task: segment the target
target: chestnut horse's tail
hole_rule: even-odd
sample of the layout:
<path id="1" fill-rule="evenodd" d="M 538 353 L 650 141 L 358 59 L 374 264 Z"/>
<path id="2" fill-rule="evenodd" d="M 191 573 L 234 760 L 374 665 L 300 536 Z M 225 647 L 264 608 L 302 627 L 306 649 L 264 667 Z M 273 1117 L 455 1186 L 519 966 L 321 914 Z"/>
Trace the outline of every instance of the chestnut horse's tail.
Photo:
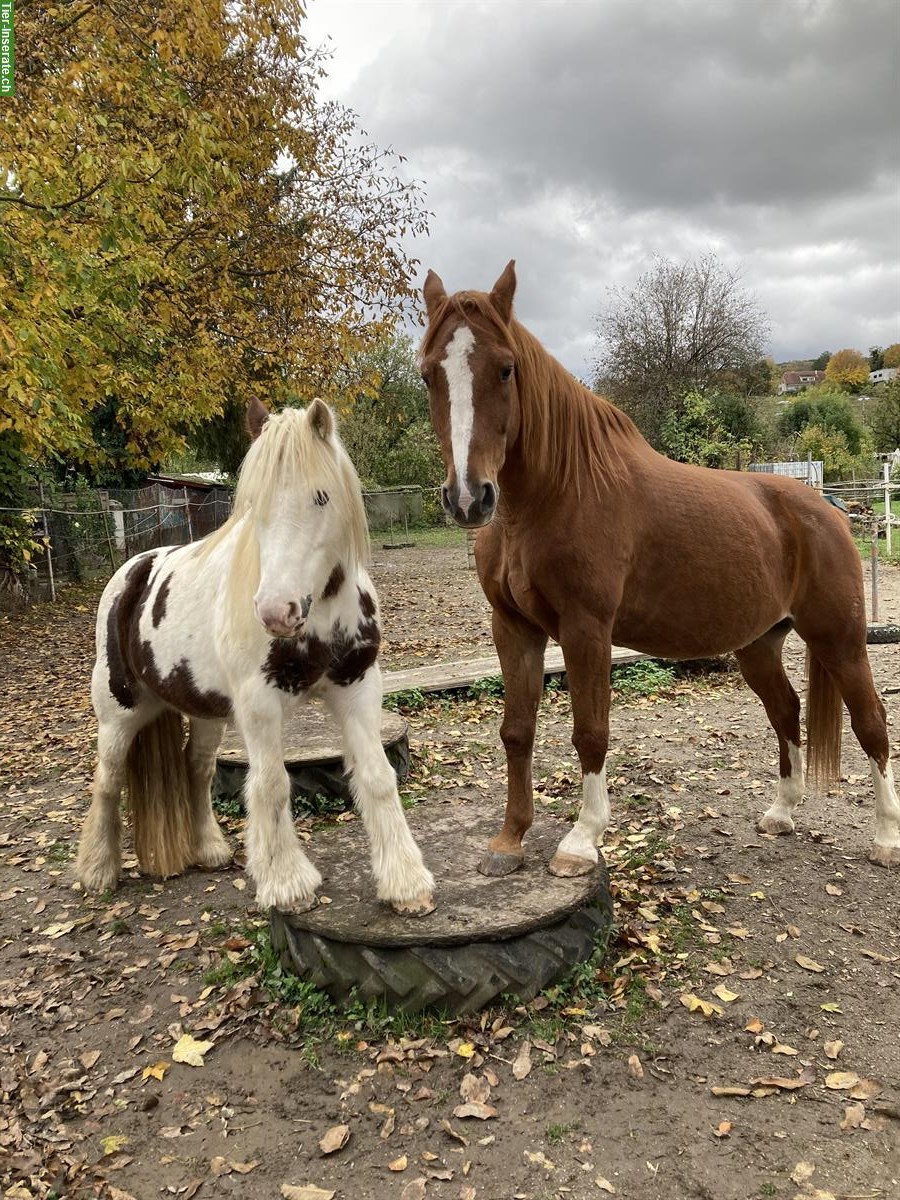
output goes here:
<path id="1" fill-rule="evenodd" d="M 807 771 L 817 786 L 827 786 L 838 779 L 840 773 L 843 708 L 841 695 L 830 674 L 814 654 L 807 650 L 806 662 L 807 684 Z"/>
<path id="2" fill-rule="evenodd" d="M 184 745 L 184 731 L 180 714 L 167 709 L 137 734 L 128 752 L 126 763 L 126 777 L 133 828 L 134 846 L 141 869 L 149 874 L 164 877 L 180 874 L 190 864 L 193 840 L 193 826 L 188 769 Z"/>

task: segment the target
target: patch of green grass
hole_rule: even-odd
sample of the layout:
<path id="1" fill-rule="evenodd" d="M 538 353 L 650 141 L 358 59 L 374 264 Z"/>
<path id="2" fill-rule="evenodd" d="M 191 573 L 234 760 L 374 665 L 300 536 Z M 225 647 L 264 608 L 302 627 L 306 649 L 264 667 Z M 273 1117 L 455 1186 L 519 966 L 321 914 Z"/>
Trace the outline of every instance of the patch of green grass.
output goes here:
<path id="1" fill-rule="evenodd" d="M 47 862 L 54 865 L 61 865 L 67 863 L 73 856 L 75 852 L 75 846 L 70 842 L 57 841 L 51 844 L 46 851 Z"/>
<path id="2" fill-rule="evenodd" d="M 425 708 L 428 702 L 425 694 L 419 689 L 413 688 L 387 694 L 384 699 L 385 707 L 402 712 L 417 712 Z"/>
<path id="3" fill-rule="evenodd" d="M 479 700 L 500 698 L 504 696 L 504 682 L 501 675 L 485 677 L 474 681 L 468 689 L 468 694 L 471 698 Z"/>
<path id="4" fill-rule="evenodd" d="M 657 694 L 670 689 L 675 681 L 675 672 L 671 667 L 651 659 L 613 667 L 611 675 L 612 688 L 621 698 L 632 699 Z"/>
<path id="5" fill-rule="evenodd" d="M 213 790 L 212 797 L 212 805 L 215 812 L 224 817 L 232 819 L 242 818 L 245 814 L 243 799 L 239 796 L 224 796 Z"/>
<path id="6" fill-rule="evenodd" d="M 302 792 L 292 798 L 291 803 L 293 817 L 318 817 L 327 820 L 348 810 L 348 802 L 343 796 L 324 793 L 317 793 L 310 795 Z"/>
<path id="7" fill-rule="evenodd" d="M 777 1195 L 778 1189 L 777 1185 L 769 1181 L 766 1181 L 760 1185 L 759 1191 L 761 1195 L 769 1197 Z"/>
<path id="8" fill-rule="evenodd" d="M 552 1145 L 559 1145 L 565 1140 L 567 1136 L 582 1129 L 582 1121 L 574 1121 L 569 1123 L 556 1123 L 548 1125 L 545 1134 L 546 1140 Z"/>

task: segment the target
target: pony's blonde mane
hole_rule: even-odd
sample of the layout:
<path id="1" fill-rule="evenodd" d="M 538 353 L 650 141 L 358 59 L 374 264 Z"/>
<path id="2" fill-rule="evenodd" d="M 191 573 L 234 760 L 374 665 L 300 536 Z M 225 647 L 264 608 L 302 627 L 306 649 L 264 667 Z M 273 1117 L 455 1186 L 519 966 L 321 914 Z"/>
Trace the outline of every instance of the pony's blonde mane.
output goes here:
<path id="1" fill-rule="evenodd" d="M 563 489 L 572 486 L 580 493 L 584 473 L 594 486 L 617 477 L 622 468 L 622 451 L 626 444 L 642 441 L 641 435 L 629 417 L 606 399 L 595 394 L 577 380 L 514 318 L 505 324 L 487 293 L 464 291 L 442 299 L 431 319 L 420 351 L 423 358 L 433 347 L 440 329 L 447 317 L 454 315 L 466 322 L 476 333 L 489 332 L 514 354 L 522 423 L 521 444 L 524 463 L 534 473 L 554 478 Z"/>
<path id="2" fill-rule="evenodd" d="M 310 427 L 305 410 L 286 408 L 268 418 L 259 437 L 251 445 L 240 469 L 231 515 L 223 525 L 201 543 L 200 552 L 205 556 L 224 540 L 245 517 L 254 516 L 265 519 L 283 494 L 303 489 L 312 497 L 317 490 L 325 492 L 338 514 L 346 538 L 341 549 L 351 570 L 365 563 L 369 552 L 368 527 L 359 478 L 337 434 L 326 440 Z M 243 566 L 258 577 L 258 550 L 252 532 L 252 521 L 247 520 L 236 547 L 234 568 L 238 572 Z"/>

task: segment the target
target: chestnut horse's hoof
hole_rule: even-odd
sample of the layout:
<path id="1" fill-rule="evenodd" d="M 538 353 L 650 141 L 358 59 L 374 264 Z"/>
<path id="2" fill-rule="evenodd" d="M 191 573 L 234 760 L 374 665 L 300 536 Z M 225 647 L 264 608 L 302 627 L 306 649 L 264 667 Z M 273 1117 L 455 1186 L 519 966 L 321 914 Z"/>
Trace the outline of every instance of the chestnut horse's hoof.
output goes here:
<path id="1" fill-rule="evenodd" d="M 433 893 L 426 891 L 406 901 L 391 901 L 390 906 L 397 914 L 404 916 L 421 917 L 433 912 L 435 908 Z"/>
<path id="2" fill-rule="evenodd" d="M 874 843 L 869 853 L 869 861 L 877 865 L 890 868 L 900 866 L 900 846 L 891 846 Z"/>
<path id="3" fill-rule="evenodd" d="M 597 867 L 597 861 L 563 852 L 557 852 L 548 865 L 549 871 L 557 877 L 574 877 L 589 874 Z"/>
<path id="4" fill-rule="evenodd" d="M 521 868 L 524 862 L 524 854 L 514 854 L 488 850 L 478 865 L 478 872 L 488 877 L 502 877 L 512 873 Z"/>

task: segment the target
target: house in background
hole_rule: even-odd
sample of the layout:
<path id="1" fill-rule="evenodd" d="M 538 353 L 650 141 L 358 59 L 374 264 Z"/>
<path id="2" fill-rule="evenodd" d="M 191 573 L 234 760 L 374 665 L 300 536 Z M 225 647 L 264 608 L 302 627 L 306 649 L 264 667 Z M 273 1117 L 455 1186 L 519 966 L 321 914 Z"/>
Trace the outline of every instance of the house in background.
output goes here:
<path id="1" fill-rule="evenodd" d="M 797 393 L 807 387 L 823 382 L 827 376 L 824 370 L 803 369 L 795 371 L 788 371 L 783 374 L 781 383 L 778 390 L 780 395 Z"/>
<path id="2" fill-rule="evenodd" d="M 888 382 L 897 378 L 899 369 L 895 367 L 887 367 L 869 372 L 869 383 L 883 383 Z"/>

